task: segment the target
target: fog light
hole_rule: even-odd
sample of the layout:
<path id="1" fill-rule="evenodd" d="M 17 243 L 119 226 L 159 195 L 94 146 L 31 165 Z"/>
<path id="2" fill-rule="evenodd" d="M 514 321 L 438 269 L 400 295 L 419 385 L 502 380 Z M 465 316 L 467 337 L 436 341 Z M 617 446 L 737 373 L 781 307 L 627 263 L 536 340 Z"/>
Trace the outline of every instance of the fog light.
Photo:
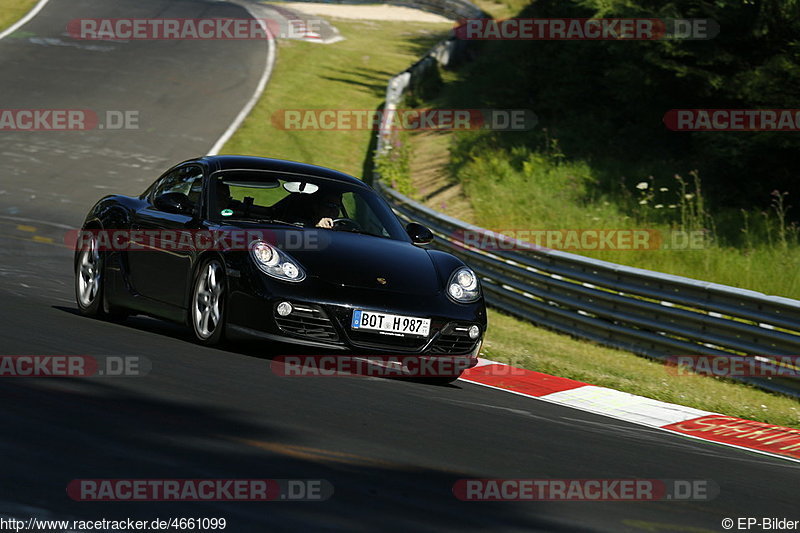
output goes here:
<path id="1" fill-rule="evenodd" d="M 293 311 L 293 307 L 291 303 L 285 301 L 278 304 L 277 308 L 277 312 L 280 316 L 284 317 L 289 315 Z"/>
<path id="2" fill-rule="evenodd" d="M 476 325 L 472 325 L 469 329 L 468 333 L 470 338 L 474 340 L 475 339 L 477 339 L 480 334 L 480 330 L 478 326 Z"/>

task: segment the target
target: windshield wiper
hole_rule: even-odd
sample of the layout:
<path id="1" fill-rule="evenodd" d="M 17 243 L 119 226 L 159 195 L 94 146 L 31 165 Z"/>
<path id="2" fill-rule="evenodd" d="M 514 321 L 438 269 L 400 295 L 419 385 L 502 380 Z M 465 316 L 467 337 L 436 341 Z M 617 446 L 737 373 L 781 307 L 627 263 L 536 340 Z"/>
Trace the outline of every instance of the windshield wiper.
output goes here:
<path id="1" fill-rule="evenodd" d="M 330 228 L 331 230 L 336 231 L 347 232 L 365 235 L 377 237 L 382 238 L 390 239 L 390 237 L 380 234 L 373 233 L 368 231 L 356 229 L 342 229 Z"/>
<path id="2" fill-rule="evenodd" d="M 262 224 L 279 224 L 291 226 L 296 227 L 303 227 L 297 223 L 294 223 L 277 219 L 266 219 L 252 218 L 230 217 L 226 217 L 220 221 L 221 223 L 234 222 L 244 222 Z"/>
<path id="3" fill-rule="evenodd" d="M 281 220 L 277 219 L 258 219 L 255 221 L 259 223 L 278 224 L 287 225 L 295 227 L 303 227 L 302 223 L 295 223 Z"/>

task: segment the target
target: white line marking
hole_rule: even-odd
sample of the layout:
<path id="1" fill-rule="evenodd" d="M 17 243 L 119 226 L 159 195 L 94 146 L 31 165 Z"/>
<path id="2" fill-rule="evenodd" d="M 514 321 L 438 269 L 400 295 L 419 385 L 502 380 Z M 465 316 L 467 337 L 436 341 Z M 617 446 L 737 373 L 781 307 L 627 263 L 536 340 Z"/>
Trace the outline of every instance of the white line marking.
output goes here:
<path id="1" fill-rule="evenodd" d="M 17 222 L 27 222 L 54 227 L 61 229 L 77 229 L 72 226 L 67 225 L 63 224 L 45 221 L 40 219 L 36 219 L 21 217 L 12 216 L 0 215 L 0 220 L 9 220 Z"/>
<path id="2" fill-rule="evenodd" d="M 276 55 L 276 41 L 274 35 L 271 33 L 264 20 L 260 19 L 251 9 L 250 5 L 242 5 L 254 19 L 258 20 L 261 26 L 268 36 L 268 52 L 264 71 L 256 89 L 253 95 L 228 128 L 216 142 L 212 147 L 207 155 L 218 155 L 225 144 L 233 135 L 241 125 L 255 106 L 260 98 L 271 76 Z"/>
<path id="3" fill-rule="evenodd" d="M 2 39 L 16 31 L 27 23 L 39 13 L 45 6 L 50 0 L 40 0 L 25 16 L 10 27 L 0 33 L 0 39 Z"/>

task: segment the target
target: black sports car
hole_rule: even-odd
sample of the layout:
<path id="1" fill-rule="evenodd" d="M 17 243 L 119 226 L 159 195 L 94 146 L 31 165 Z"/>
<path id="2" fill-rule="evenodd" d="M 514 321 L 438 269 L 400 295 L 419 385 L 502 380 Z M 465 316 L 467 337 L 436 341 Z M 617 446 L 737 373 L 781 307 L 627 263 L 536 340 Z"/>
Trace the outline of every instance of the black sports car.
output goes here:
<path id="1" fill-rule="evenodd" d="M 364 182 L 331 169 L 282 160 L 237 156 L 214 156 L 185 161 L 167 171 L 138 197 L 114 195 L 101 199 L 88 213 L 77 241 L 74 267 L 77 304 L 84 315 L 117 318 L 139 313 L 189 324 L 200 344 L 216 344 L 226 337 L 242 335 L 358 354 L 401 354 L 427 356 L 466 356 L 476 361 L 486 327 L 486 310 L 478 278 L 462 261 L 447 253 L 422 247 L 434 238 L 429 229 L 411 222 L 404 228 L 386 202 Z"/>

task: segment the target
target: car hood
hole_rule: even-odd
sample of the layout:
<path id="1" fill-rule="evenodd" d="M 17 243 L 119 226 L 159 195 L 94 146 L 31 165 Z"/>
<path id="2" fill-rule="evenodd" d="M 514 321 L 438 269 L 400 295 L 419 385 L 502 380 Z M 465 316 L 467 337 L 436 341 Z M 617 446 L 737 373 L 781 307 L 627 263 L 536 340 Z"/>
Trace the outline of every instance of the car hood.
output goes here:
<path id="1" fill-rule="evenodd" d="M 291 240 L 285 240 L 281 248 L 300 263 L 308 275 L 339 286 L 362 288 L 417 294 L 432 294 L 442 290 L 441 282 L 432 258 L 426 250 L 407 242 L 340 231 L 321 230 L 308 232 L 318 237 L 316 246 L 312 240 L 307 240 L 304 246 L 291 246 Z"/>

